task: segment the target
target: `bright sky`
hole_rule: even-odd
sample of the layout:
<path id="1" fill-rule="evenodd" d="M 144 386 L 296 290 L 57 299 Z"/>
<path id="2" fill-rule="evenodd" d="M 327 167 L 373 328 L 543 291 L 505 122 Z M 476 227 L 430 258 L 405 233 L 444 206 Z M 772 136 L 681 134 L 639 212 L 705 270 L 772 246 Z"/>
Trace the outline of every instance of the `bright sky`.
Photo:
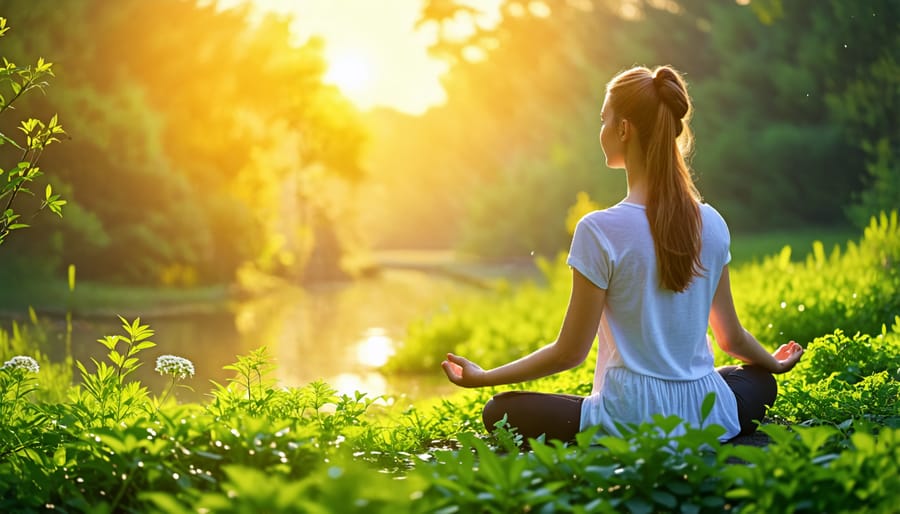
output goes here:
<path id="1" fill-rule="evenodd" d="M 429 107 L 444 102 L 445 94 L 439 80 L 448 65 L 429 56 L 426 48 L 436 39 L 436 27 L 427 26 L 415 31 L 415 23 L 419 16 L 423 0 L 251 0 L 261 8 L 281 13 L 289 13 L 295 16 L 294 28 L 300 41 L 304 41 L 312 35 L 319 35 L 326 40 L 326 57 L 330 66 L 325 80 L 335 84 L 363 110 L 376 106 L 388 106 L 412 114 L 420 114 Z M 496 20 L 500 0 L 470 0 L 462 2 L 475 5 L 487 14 L 486 21 Z M 220 0 L 220 5 L 239 4 L 242 0 Z"/>

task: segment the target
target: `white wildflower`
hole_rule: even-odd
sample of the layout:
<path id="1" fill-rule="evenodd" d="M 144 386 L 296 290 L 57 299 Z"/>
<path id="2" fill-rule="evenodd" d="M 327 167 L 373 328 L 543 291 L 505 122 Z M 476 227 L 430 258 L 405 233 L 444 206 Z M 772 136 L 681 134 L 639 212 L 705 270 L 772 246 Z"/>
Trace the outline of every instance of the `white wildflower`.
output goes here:
<path id="1" fill-rule="evenodd" d="M 8 369 L 12 370 L 21 369 L 27 372 L 34 373 L 39 373 L 39 365 L 34 358 L 27 356 L 19 356 L 15 356 L 4 363 L 1 369 Z"/>
<path id="2" fill-rule="evenodd" d="M 172 355 L 162 355 L 157 358 L 155 370 L 166 377 L 166 375 L 181 379 L 192 377 L 195 371 L 191 361 L 184 358 Z"/>

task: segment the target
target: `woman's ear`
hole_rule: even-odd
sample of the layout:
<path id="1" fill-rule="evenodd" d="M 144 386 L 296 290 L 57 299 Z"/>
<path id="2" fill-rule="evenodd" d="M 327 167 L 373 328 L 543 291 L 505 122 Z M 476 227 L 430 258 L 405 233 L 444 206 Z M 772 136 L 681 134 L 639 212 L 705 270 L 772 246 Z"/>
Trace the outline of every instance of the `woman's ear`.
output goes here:
<path id="1" fill-rule="evenodd" d="M 622 119 L 619 124 L 618 130 L 618 134 L 620 141 L 625 142 L 630 138 L 630 131 L 631 129 L 630 124 L 627 119 Z"/>

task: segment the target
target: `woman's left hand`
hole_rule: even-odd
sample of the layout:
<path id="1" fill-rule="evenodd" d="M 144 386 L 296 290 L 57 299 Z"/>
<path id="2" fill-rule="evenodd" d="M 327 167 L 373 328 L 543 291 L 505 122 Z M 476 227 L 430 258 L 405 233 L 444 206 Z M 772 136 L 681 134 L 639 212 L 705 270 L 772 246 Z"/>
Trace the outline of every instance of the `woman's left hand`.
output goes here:
<path id="1" fill-rule="evenodd" d="M 782 345 L 772 354 L 775 359 L 777 368 L 772 373 L 784 373 L 791 370 L 799 361 L 804 352 L 803 347 L 794 341 L 791 341 L 787 344 Z"/>
<path id="2" fill-rule="evenodd" d="M 441 366 L 450 381 L 459 386 L 464 387 L 479 387 L 485 385 L 484 381 L 486 372 L 479 366 L 463 357 L 448 353 L 447 359 L 442 362 Z"/>

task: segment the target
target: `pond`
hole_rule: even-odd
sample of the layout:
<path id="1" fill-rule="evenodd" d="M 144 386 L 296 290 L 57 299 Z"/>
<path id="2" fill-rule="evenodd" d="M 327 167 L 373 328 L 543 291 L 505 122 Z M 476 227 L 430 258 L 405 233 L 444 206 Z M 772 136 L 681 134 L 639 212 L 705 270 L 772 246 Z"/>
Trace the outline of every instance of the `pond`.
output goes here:
<path id="1" fill-rule="evenodd" d="M 273 376 L 281 386 L 301 386 L 318 379 L 324 379 L 341 393 L 365 392 L 371 397 L 382 395 L 404 395 L 412 399 L 438 394 L 453 389 L 439 369 L 426 376 L 388 376 L 378 371 L 401 343 L 408 323 L 448 308 L 454 298 L 478 290 L 463 282 L 413 270 L 389 269 L 373 278 L 303 287 L 284 287 L 252 299 L 236 302 L 223 312 L 182 316 L 141 316 L 141 322 L 156 331 L 152 340 L 158 345 L 142 353 L 142 365 L 134 376 L 160 395 L 168 383 L 153 370 L 158 355 L 172 354 L 187 358 L 195 364 L 196 375 L 185 382 L 193 391 L 177 387 L 173 393 L 183 401 L 197 400 L 212 390 L 211 379 L 223 384 L 235 374 L 222 368 L 259 347 L 266 346 L 276 366 Z M 73 320 L 71 342 L 73 357 L 93 369 L 90 358 L 105 359 L 106 349 L 96 340 L 107 334 L 123 334 L 118 318 L 83 318 Z M 65 320 L 48 319 L 53 359 L 65 356 Z M 0 325 L 7 329 L 11 323 L 6 319 Z"/>

